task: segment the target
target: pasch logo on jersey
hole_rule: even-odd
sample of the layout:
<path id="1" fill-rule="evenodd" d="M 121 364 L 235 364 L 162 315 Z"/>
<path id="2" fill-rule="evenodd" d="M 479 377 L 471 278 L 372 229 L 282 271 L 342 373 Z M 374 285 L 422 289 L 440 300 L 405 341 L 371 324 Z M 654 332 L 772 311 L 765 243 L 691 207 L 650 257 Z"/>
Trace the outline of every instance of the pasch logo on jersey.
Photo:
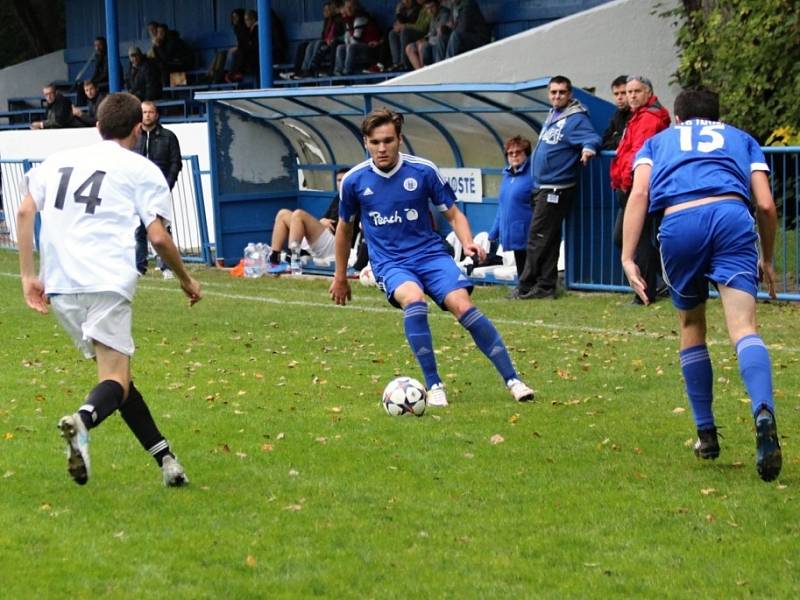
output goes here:
<path id="1" fill-rule="evenodd" d="M 374 225 L 379 226 L 395 224 L 403 222 L 403 219 L 397 210 L 391 215 L 384 215 L 377 211 L 371 211 L 367 214 L 372 221 Z"/>

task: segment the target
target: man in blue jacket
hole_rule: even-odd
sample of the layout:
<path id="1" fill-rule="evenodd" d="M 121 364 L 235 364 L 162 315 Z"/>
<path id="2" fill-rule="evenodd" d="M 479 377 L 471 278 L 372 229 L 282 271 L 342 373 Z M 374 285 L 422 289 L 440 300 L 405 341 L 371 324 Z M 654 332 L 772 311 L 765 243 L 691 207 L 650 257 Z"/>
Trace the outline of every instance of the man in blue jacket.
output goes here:
<path id="1" fill-rule="evenodd" d="M 563 76 L 555 76 L 548 83 L 548 96 L 552 107 L 542 127 L 538 141 L 531 158 L 534 190 L 532 199 L 533 215 L 528 237 L 525 267 L 512 297 L 521 299 L 556 298 L 557 265 L 561 236 L 561 226 L 572 205 L 577 194 L 577 166 L 579 162 L 585 166 L 596 153 L 601 141 L 600 137 L 593 127 L 587 115 L 587 109 L 572 97 L 571 81 Z"/>

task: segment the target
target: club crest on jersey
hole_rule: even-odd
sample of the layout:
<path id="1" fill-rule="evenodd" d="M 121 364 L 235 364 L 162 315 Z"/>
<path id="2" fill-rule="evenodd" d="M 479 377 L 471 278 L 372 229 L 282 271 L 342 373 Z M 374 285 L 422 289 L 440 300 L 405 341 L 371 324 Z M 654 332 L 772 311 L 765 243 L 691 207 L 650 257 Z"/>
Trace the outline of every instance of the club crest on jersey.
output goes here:
<path id="1" fill-rule="evenodd" d="M 416 179 L 409 177 L 404 180 L 403 185 L 404 189 L 410 192 L 412 192 L 416 190 L 418 186 Z"/>

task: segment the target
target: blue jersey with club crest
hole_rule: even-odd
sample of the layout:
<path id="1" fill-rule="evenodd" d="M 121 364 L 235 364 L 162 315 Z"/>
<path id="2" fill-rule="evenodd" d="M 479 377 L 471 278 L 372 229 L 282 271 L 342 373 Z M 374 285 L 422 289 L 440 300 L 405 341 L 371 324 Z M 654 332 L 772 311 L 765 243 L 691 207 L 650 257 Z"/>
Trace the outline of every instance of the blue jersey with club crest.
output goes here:
<path id="1" fill-rule="evenodd" d="M 755 171 L 769 171 L 764 154 L 755 139 L 748 134 L 734 127 L 720 122 L 694 119 L 667 129 L 647 140 L 635 158 L 634 169 L 641 164 L 652 165 L 649 212 L 657 212 L 676 204 L 712 196 L 735 195 L 749 202 L 751 173 Z"/>
<path id="2" fill-rule="evenodd" d="M 368 245 L 371 265 L 376 277 L 382 276 L 385 266 L 402 264 L 411 265 L 445 252 L 441 237 L 434 231 L 429 207 L 444 213 L 455 201 L 455 194 L 434 164 L 427 160 L 409 154 L 401 154 L 397 164 L 390 172 L 383 172 L 368 160 L 356 166 L 347 173 L 342 181 L 339 214 L 341 219 L 351 223 L 359 213 L 363 232 Z"/>

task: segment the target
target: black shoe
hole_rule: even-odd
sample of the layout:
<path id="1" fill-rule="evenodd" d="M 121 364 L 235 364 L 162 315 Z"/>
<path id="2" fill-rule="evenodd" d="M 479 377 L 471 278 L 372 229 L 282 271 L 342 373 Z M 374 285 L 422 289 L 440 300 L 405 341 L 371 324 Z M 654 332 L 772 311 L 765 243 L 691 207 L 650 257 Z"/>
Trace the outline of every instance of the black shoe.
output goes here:
<path id="1" fill-rule="evenodd" d="M 720 447 L 718 441 L 718 434 L 716 426 L 710 428 L 697 430 L 698 438 L 694 446 L 694 452 L 697 458 L 708 459 L 714 460 L 718 458 L 720 453 Z"/>
<path id="2" fill-rule="evenodd" d="M 518 294 L 520 299 L 555 299 L 556 295 L 555 290 L 546 290 L 539 288 L 533 288 L 526 292 Z"/>
<path id="3" fill-rule="evenodd" d="M 759 476 L 765 481 L 772 481 L 779 475 L 782 465 L 782 455 L 779 443 L 776 424 L 774 416 L 768 408 L 764 407 L 759 412 L 755 419 L 756 437 L 756 465 Z"/>

